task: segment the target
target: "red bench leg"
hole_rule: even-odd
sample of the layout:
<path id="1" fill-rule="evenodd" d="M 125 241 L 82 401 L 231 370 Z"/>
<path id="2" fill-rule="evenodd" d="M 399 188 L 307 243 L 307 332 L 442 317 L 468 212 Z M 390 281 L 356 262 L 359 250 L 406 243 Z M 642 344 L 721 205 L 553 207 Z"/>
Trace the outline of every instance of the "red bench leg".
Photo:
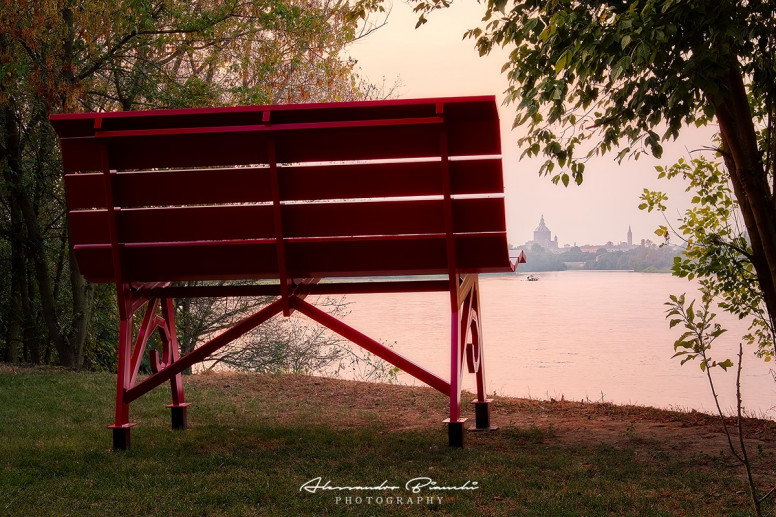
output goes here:
<path id="1" fill-rule="evenodd" d="M 131 385 L 131 364 L 133 316 L 129 315 L 120 321 L 116 399 L 114 424 L 109 426 L 113 434 L 113 450 L 127 450 L 130 446 L 130 432 L 135 423 L 129 423 L 129 404 L 124 402 L 124 393 Z"/>
<path id="2" fill-rule="evenodd" d="M 455 309 L 451 313 L 451 362 L 450 385 L 450 409 L 449 418 L 444 421 L 448 427 L 449 447 L 464 447 L 464 425 L 466 418 L 461 418 L 461 394 L 463 347 L 462 342 L 465 338 L 466 330 L 461 324 L 463 317 L 461 313 L 461 307 L 458 303 L 458 293 L 453 293 Z"/>
<path id="3" fill-rule="evenodd" d="M 174 304 L 172 299 L 161 299 L 162 318 L 158 322 L 158 329 L 163 346 L 162 361 L 158 359 L 158 354 L 152 352 L 151 361 L 152 371 L 156 373 L 175 362 L 179 359 L 179 350 L 175 320 Z M 173 429 L 183 430 L 187 428 L 187 408 L 190 404 L 185 402 L 183 392 L 182 377 L 179 373 L 170 379 L 172 403 L 166 406 L 171 410 L 171 425 Z"/>
<path id="4" fill-rule="evenodd" d="M 476 329 L 472 328 L 471 333 L 472 337 L 472 341 L 467 344 L 467 361 L 469 365 L 469 371 L 476 374 L 477 398 L 471 402 L 475 409 L 475 427 L 468 429 L 474 431 L 498 430 L 498 427 L 491 426 L 490 415 L 490 404 L 493 400 L 486 397 L 486 393 L 484 372 L 483 365 L 483 353 L 480 330 L 478 323 Z"/>
<path id="5" fill-rule="evenodd" d="M 498 427 L 491 426 L 490 415 L 490 405 L 492 399 L 486 398 L 486 387 L 483 363 L 484 363 L 484 350 L 482 344 L 482 330 L 479 316 L 480 314 L 479 291 L 477 284 L 471 293 L 471 310 L 469 320 L 469 339 L 466 344 L 466 355 L 469 372 L 476 374 L 477 398 L 472 402 L 475 408 L 475 427 L 468 429 L 474 431 L 498 430 Z"/>
<path id="6" fill-rule="evenodd" d="M 129 403 L 125 402 L 125 393 L 135 385 L 142 358 L 145 352 L 148 339 L 154 330 L 158 331 L 162 345 L 162 356 L 155 350 L 149 350 L 150 366 L 153 374 L 163 370 L 179 359 L 179 354 L 174 314 L 173 299 L 151 299 L 147 302 L 144 316 L 133 347 L 133 327 L 134 315 L 127 310 L 127 316 L 120 321 L 119 350 L 115 418 L 113 425 L 109 426 L 113 431 L 113 449 L 124 450 L 130 448 L 130 433 L 134 423 L 129 422 Z M 171 411 L 172 429 L 185 429 L 187 425 L 187 408 L 189 404 L 184 399 L 181 374 L 179 373 L 170 378 L 172 404 L 168 405 Z M 158 302 L 161 301 L 161 316 L 157 315 Z"/>
<path id="7" fill-rule="evenodd" d="M 464 279 L 452 300 L 457 309 L 452 311 L 451 338 L 451 378 L 450 401 L 450 418 L 444 421 L 448 424 L 449 445 L 456 447 L 463 447 L 463 426 L 466 419 L 461 417 L 461 385 L 464 360 L 467 364 L 468 372 L 476 374 L 477 398 L 473 401 L 475 408 L 475 426 L 468 429 L 478 431 L 495 430 L 490 421 L 490 399 L 486 398 L 486 388 L 483 364 L 482 331 L 480 321 L 479 285 L 475 275 Z"/>

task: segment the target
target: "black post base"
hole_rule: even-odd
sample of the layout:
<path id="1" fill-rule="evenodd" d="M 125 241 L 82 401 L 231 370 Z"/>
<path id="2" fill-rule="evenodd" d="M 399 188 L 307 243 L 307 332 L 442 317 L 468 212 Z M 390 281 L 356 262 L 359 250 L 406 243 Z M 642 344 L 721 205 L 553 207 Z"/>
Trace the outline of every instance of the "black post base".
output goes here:
<path id="1" fill-rule="evenodd" d="M 183 403 L 179 405 L 172 404 L 167 406 L 171 411 L 171 425 L 172 429 L 181 430 L 185 430 L 187 427 L 187 407 L 191 404 L 187 403 Z"/>
<path id="2" fill-rule="evenodd" d="M 112 431 L 113 450 L 126 450 L 130 448 L 131 438 L 131 428 L 136 424 L 132 423 L 120 425 L 121 426 L 113 425 L 109 426 Z"/>
<path id="3" fill-rule="evenodd" d="M 472 401 L 475 407 L 475 427 L 468 429 L 471 431 L 488 431 L 497 430 L 498 427 L 491 426 L 490 417 L 490 403 L 493 399 L 487 399 L 483 401 L 477 400 Z"/>
<path id="4" fill-rule="evenodd" d="M 448 418 L 444 421 L 448 426 L 448 430 L 449 446 L 461 448 L 464 446 L 464 424 L 467 420 L 465 418 L 452 422 Z"/>

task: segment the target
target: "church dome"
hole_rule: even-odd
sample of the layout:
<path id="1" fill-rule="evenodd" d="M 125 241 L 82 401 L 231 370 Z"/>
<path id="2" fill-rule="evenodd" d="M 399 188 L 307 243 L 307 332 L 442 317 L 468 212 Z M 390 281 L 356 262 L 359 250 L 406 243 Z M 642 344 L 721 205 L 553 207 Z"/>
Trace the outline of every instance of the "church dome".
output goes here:
<path id="1" fill-rule="evenodd" d="M 543 216 L 542 214 L 539 226 L 533 231 L 538 232 L 548 232 L 550 231 L 547 227 L 544 220 Z"/>

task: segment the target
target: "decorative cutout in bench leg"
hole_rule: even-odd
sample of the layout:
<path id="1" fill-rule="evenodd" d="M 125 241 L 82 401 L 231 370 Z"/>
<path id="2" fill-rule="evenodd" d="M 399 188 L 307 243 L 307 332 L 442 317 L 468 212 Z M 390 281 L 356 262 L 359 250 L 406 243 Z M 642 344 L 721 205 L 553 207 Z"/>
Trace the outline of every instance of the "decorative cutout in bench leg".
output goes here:
<path id="1" fill-rule="evenodd" d="M 464 304 L 467 316 L 467 325 L 466 360 L 469 373 L 474 373 L 476 377 L 477 397 L 472 403 L 475 408 L 475 426 L 468 429 L 471 431 L 495 431 L 499 427 L 492 426 L 490 420 L 490 404 L 493 400 L 486 397 L 486 390 L 483 361 L 482 330 L 479 316 L 480 312 L 478 280 L 475 280 L 466 297 Z"/>
<path id="2" fill-rule="evenodd" d="M 467 420 L 466 418 L 460 418 L 456 421 L 452 421 L 449 418 L 444 420 L 448 427 L 449 446 L 462 448 L 464 445 L 464 425 Z"/>
<path id="3" fill-rule="evenodd" d="M 161 300 L 162 320 L 158 328 L 163 347 L 163 366 L 159 361 L 157 355 L 152 362 L 156 371 L 168 367 L 179 359 L 179 346 L 177 340 L 177 333 L 175 321 L 174 302 L 170 297 Z M 173 429 L 183 430 L 187 428 L 187 408 L 190 404 L 184 401 L 182 378 L 180 373 L 170 379 L 170 383 L 172 399 L 172 404 L 165 406 L 171 409 L 171 423 Z"/>
<path id="4" fill-rule="evenodd" d="M 146 350 L 149 337 L 154 331 L 158 331 L 162 345 L 161 355 L 157 350 L 148 350 L 151 371 L 155 374 L 169 367 L 179 359 L 179 354 L 174 315 L 174 307 L 173 300 L 169 298 L 151 298 L 135 309 L 130 302 L 123 305 L 126 316 L 120 320 L 120 334 L 116 404 L 116 415 L 112 427 L 114 449 L 127 449 L 130 444 L 130 428 L 136 424 L 129 422 L 129 404 L 126 395 L 135 385 L 143 356 Z M 171 410 L 172 429 L 185 429 L 187 425 L 187 404 L 184 400 L 181 373 L 170 377 L 172 404 L 168 405 Z M 133 330 L 134 312 L 140 309 L 145 304 L 145 312 L 136 339 L 133 340 Z M 161 304 L 161 316 L 156 313 Z"/>
<path id="5" fill-rule="evenodd" d="M 174 304 L 172 298 L 162 298 L 161 303 L 162 317 L 156 317 L 154 325 L 158 331 L 162 345 L 161 359 L 157 350 L 149 350 L 149 359 L 151 371 L 155 374 L 169 367 L 179 359 L 179 351 L 174 314 Z M 185 430 L 187 426 L 187 407 L 191 404 L 184 402 L 182 375 L 178 373 L 170 379 L 172 403 L 166 406 L 171 409 L 171 423 L 172 429 Z"/>

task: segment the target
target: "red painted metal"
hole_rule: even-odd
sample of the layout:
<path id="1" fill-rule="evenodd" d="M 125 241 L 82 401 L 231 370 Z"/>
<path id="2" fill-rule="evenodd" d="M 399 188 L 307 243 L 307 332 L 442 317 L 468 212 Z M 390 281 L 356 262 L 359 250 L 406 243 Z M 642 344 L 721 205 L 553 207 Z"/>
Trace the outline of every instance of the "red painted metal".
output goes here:
<path id="1" fill-rule="evenodd" d="M 281 205 L 281 195 L 279 183 L 276 142 L 274 137 L 269 137 L 266 142 L 268 159 L 270 170 L 270 175 L 272 198 L 272 217 L 275 242 L 276 257 L 283 316 L 290 316 L 289 294 L 291 281 L 288 274 L 286 251 L 286 244 L 284 232 L 283 209 Z M 263 117 L 264 127 L 269 127 L 270 123 L 269 112 L 264 112 Z"/>
<path id="2" fill-rule="evenodd" d="M 456 446 L 463 445 L 462 435 L 459 443 L 459 435 L 458 428 L 462 421 L 460 412 L 461 388 L 461 345 L 460 341 L 458 292 L 460 279 L 457 259 L 458 255 L 455 239 L 455 232 L 449 162 L 449 144 L 447 131 L 443 129 L 438 133 L 439 151 L 441 162 L 443 202 L 447 270 L 451 305 L 451 347 L 449 400 L 449 418 L 444 421 L 448 424 L 450 444 Z M 444 104 L 438 103 L 436 107 L 436 112 L 441 118 L 445 116 Z"/>
<path id="3" fill-rule="evenodd" d="M 157 298 L 149 300 L 132 352 L 131 359 L 131 373 L 129 382 L 127 384 L 131 386 L 135 384 L 147 343 L 152 333 L 160 324 L 156 315 L 156 311 L 158 300 Z M 156 361 L 151 361 L 152 368 Z M 163 321 L 161 325 L 167 323 Z"/>
<path id="4" fill-rule="evenodd" d="M 325 169 L 318 165 L 306 165 L 278 166 L 281 172 L 280 183 L 284 201 L 308 201 L 315 200 L 380 198 L 414 196 L 442 196 L 439 165 L 438 161 L 336 164 L 327 165 Z M 266 203 L 272 200 L 268 167 L 236 167 L 231 168 L 117 172 L 114 176 L 116 202 L 122 207 L 246 203 Z M 449 162 L 452 192 L 454 196 L 503 192 L 501 162 L 499 158 L 485 157 L 474 159 L 464 159 Z M 96 173 L 66 174 L 65 181 L 67 203 L 70 210 L 102 208 L 106 206 L 101 187 L 101 175 Z"/>
<path id="5" fill-rule="evenodd" d="M 442 233 L 416 236 L 393 236 L 365 238 L 346 237 L 302 240 L 288 239 L 286 245 L 288 276 L 295 278 L 370 276 L 430 275 L 447 273 L 445 238 Z M 132 266 L 134 281 L 147 282 L 199 280 L 226 280 L 278 278 L 277 257 L 273 239 L 258 240 L 165 242 L 161 243 L 128 243 L 121 245 L 126 259 Z M 473 273 L 503 272 L 509 270 L 506 234 L 498 232 L 492 233 L 462 234 L 455 237 L 458 266 L 462 272 Z M 106 244 L 74 246 L 81 274 L 93 282 L 109 282 L 114 280 L 110 258 L 112 249 Z"/>
<path id="6" fill-rule="evenodd" d="M 390 363 L 446 395 L 450 394 L 450 384 L 432 373 L 413 363 L 392 350 L 317 308 L 295 297 L 291 303 L 298 311 L 349 340 Z"/>
<path id="7" fill-rule="evenodd" d="M 122 239 L 125 244 L 137 243 L 264 239 L 276 237 L 279 231 L 282 239 L 354 237 L 427 235 L 444 233 L 443 201 L 438 199 L 423 199 L 388 202 L 310 203 L 272 206 L 250 204 L 234 205 L 182 206 L 122 209 L 116 216 L 122 229 Z M 502 232 L 506 230 L 503 218 L 503 200 L 496 198 L 452 199 L 454 229 L 455 235 Z M 110 244 L 107 209 L 71 210 L 72 229 L 71 239 L 74 245 L 95 244 Z M 273 218 L 282 219 L 282 228 L 274 228 Z"/>
<path id="8" fill-rule="evenodd" d="M 397 102 L 383 101 L 286 106 L 266 106 L 115 113 L 54 115 L 51 120 L 61 137 L 65 172 L 99 170 L 100 162 L 95 160 L 97 134 L 91 122 L 98 117 L 105 121 L 99 132 L 100 139 L 106 139 L 109 132 L 143 131 L 144 136 L 111 137 L 112 162 L 115 169 L 136 169 L 162 167 L 215 166 L 226 164 L 244 165 L 257 163 L 257 149 L 263 149 L 263 137 L 273 134 L 278 137 L 278 162 L 287 163 L 310 161 L 365 160 L 437 156 L 436 129 L 439 123 L 435 106 L 441 102 L 445 107 L 445 124 L 449 136 L 451 156 L 497 155 L 501 153 L 497 110 L 493 97 L 425 99 Z M 267 129 L 262 123 L 263 112 L 272 112 L 273 127 Z M 220 133 L 202 134 L 196 128 L 222 128 Z M 260 154 L 258 163 L 265 163 L 266 156 Z M 351 126 L 342 127 L 341 121 L 351 121 Z M 187 128 L 193 128 L 191 133 L 183 132 Z"/>
<path id="9" fill-rule="evenodd" d="M 355 279 L 347 281 L 328 281 L 324 283 L 308 285 L 297 288 L 297 292 L 303 292 L 309 295 L 373 294 L 382 293 L 437 292 L 448 290 L 448 280 L 421 280 L 359 281 Z M 141 287 L 134 294 L 151 298 L 156 297 L 182 298 L 195 297 L 227 297 L 250 296 L 280 296 L 280 284 L 258 284 L 256 285 L 205 285 L 183 286 L 153 287 L 149 288 Z"/>
<path id="10" fill-rule="evenodd" d="M 150 376 L 133 387 L 127 387 L 122 391 L 121 398 L 123 403 L 128 404 L 164 382 L 172 379 L 186 369 L 206 359 L 216 351 L 235 340 L 282 311 L 282 306 L 279 299 L 263 308 L 257 313 L 246 318 L 211 340 Z"/>
<path id="11" fill-rule="evenodd" d="M 494 97 L 476 97 L 114 113 L 54 115 L 50 118 L 60 137 L 65 171 L 65 183 L 72 242 L 81 273 L 91 281 L 115 283 L 120 315 L 119 358 L 114 425 L 114 448 L 129 447 L 129 404 L 155 387 L 170 381 L 172 427 L 186 427 L 186 404 L 180 373 L 277 314 L 289 315 L 296 310 L 450 396 L 449 433 L 451 445 L 462 445 L 461 384 L 464 369 L 477 376 L 477 428 L 489 428 L 477 273 L 514 271 L 507 249 L 498 117 Z M 449 291 L 451 315 L 450 379 L 449 383 L 303 300 L 312 294 L 386 293 Z M 173 302 L 174 297 L 271 296 L 276 300 L 183 357 L 179 357 Z M 148 350 L 153 375 L 140 381 L 137 374 L 151 334 L 158 331 L 163 350 Z M 174 281 L 272 279 L 269 284 L 177 286 Z M 403 275 L 401 280 L 358 281 L 341 277 L 383 277 Z M 133 336 L 134 316 L 145 310 L 137 336 Z M 440 275 L 440 279 L 407 279 L 415 275 Z"/>

